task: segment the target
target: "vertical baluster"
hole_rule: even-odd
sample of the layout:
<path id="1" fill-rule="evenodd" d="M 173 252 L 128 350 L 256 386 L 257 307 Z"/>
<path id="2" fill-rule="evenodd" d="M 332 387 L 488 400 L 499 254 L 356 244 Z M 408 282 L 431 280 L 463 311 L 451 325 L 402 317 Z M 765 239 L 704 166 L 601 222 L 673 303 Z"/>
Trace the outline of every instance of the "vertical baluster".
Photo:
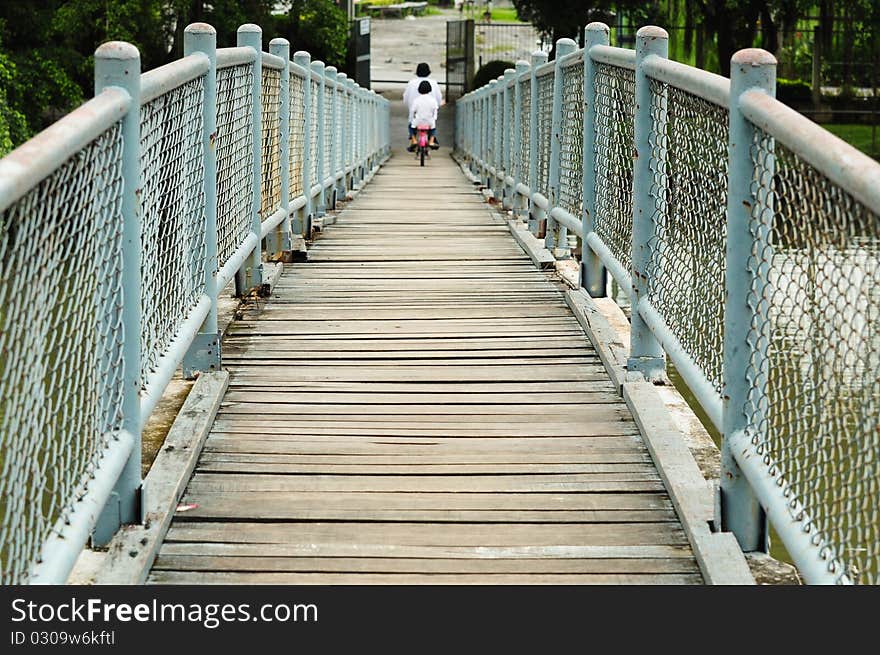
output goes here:
<path id="1" fill-rule="evenodd" d="M 290 44 L 285 38 L 275 38 L 270 41 L 269 48 L 269 53 L 280 57 L 284 62 L 284 66 L 281 72 L 279 107 L 280 115 L 279 125 L 280 151 L 280 179 L 281 203 L 279 208 L 285 212 L 285 218 L 267 238 L 267 251 L 285 261 L 290 261 L 291 253 L 290 187 L 290 98 L 289 81 L 290 59 Z"/>
<path id="2" fill-rule="evenodd" d="M 531 149 L 529 166 L 530 194 L 529 201 L 529 230 L 536 236 L 540 235 L 544 213 L 533 201 L 532 196 L 537 192 L 538 160 L 539 145 L 538 140 L 538 119 L 540 100 L 538 93 L 538 81 L 536 75 L 537 68 L 546 63 L 548 59 L 547 53 L 540 51 L 534 51 L 531 56 L 530 91 L 531 95 L 530 114 L 530 144 Z"/>
<path id="3" fill-rule="evenodd" d="M 218 258 L 217 251 L 217 210 L 216 155 L 214 140 L 216 132 L 216 31 L 212 26 L 202 23 L 188 25 L 184 34 L 184 56 L 199 52 L 204 53 L 211 63 L 205 77 L 203 108 L 203 131 L 202 136 L 205 206 L 205 222 L 204 231 L 205 253 L 203 268 L 205 292 L 211 299 L 211 307 L 199 331 L 183 359 L 183 375 L 190 380 L 198 373 L 219 369 L 221 364 L 220 351 L 220 339 L 217 315 L 217 298 L 220 291 L 217 287 Z"/>
<path id="4" fill-rule="evenodd" d="M 739 99 L 744 92 L 757 89 L 775 97 L 776 60 L 770 53 L 756 48 L 738 51 L 732 58 L 729 119 L 729 150 L 723 365 L 722 422 L 723 432 L 720 486 L 720 524 L 725 531 L 733 532 L 743 551 L 766 551 L 768 547 L 766 515 L 731 452 L 730 439 L 734 434 L 747 428 L 754 421 L 748 414 L 750 388 L 768 379 L 768 363 L 762 350 L 771 342 L 765 304 L 750 305 L 751 296 L 762 300 L 769 275 L 770 262 L 761 258 L 770 243 L 774 215 L 771 194 L 758 195 L 761 189 L 771 186 L 775 161 L 769 158 L 762 161 L 765 178 L 758 181 L 751 151 L 758 131 L 739 110 Z M 750 342 L 750 333 L 754 328 L 763 338 L 756 343 Z M 763 208 L 761 212 L 752 212 L 755 206 Z"/>
<path id="5" fill-rule="evenodd" d="M 249 290 L 262 286 L 262 268 L 261 219 L 260 214 L 262 193 L 262 146 L 261 142 L 262 112 L 261 98 L 262 88 L 262 31 L 259 26 L 252 24 L 244 24 L 237 29 L 237 45 L 241 47 L 252 47 L 255 52 L 255 60 L 253 66 L 253 79 L 251 95 L 252 105 L 252 161 L 253 169 L 252 182 L 253 194 L 251 211 L 252 215 L 251 231 L 257 236 L 257 243 L 250 257 L 246 259 L 242 267 L 236 274 L 236 293 L 241 296 Z"/>
<path id="6" fill-rule="evenodd" d="M 138 50 L 132 45 L 120 42 L 112 42 L 100 46 L 95 53 L 94 86 L 96 95 L 109 87 L 123 88 L 131 98 L 131 104 L 121 122 L 123 192 L 121 205 L 122 257 L 121 283 L 122 289 L 121 324 L 122 334 L 123 391 L 122 404 L 122 428 L 134 435 L 134 446 L 107 502 L 98 518 L 92 534 L 92 544 L 105 546 L 121 524 L 141 521 L 141 431 L 140 392 L 142 387 L 141 372 L 141 221 L 140 208 L 137 198 L 141 187 L 140 152 L 140 58 Z"/>
<path id="7" fill-rule="evenodd" d="M 651 248 L 655 245 L 653 212 L 656 208 L 654 178 L 651 168 L 651 138 L 652 130 L 663 132 L 665 125 L 653 125 L 650 81 L 642 68 L 642 62 L 648 57 L 654 56 L 666 58 L 668 49 L 668 34 L 660 27 L 647 26 L 637 32 L 636 43 L 634 144 L 635 153 L 633 182 L 632 273 L 633 293 L 631 323 L 631 347 L 627 370 L 640 373 L 650 381 L 662 380 L 665 375 L 665 352 L 639 313 L 639 301 L 648 296 L 648 276 L 651 259 Z M 658 191 L 665 194 L 665 188 Z"/>
<path id="8" fill-rule="evenodd" d="M 306 200 L 305 204 L 294 221 L 292 228 L 292 232 L 307 239 L 310 235 L 310 229 L 311 217 L 314 211 L 311 194 L 311 187 L 313 183 L 311 179 L 311 159 L 313 155 L 311 145 L 311 135 L 314 127 L 311 123 L 311 85 L 310 81 L 311 57 L 307 51 L 297 51 L 294 55 L 294 62 L 300 70 L 303 76 L 302 113 L 303 121 L 301 181 L 302 192 Z"/>
<path id="9" fill-rule="evenodd" d="M 549 212 L 559 205 L 559 193 L 561 182 L 561 154 L 563 123 L 563 99 L 564 73 L 562 65 L 562 59 L 576 50 L 578 46 L 574 40 L 566 38 L 556 41 L 556 57 L 554 66 L 553 103 L 551 118 L 551 141 L 550 160 L 548 166 L 548 186 L 547 193 L 549 205 L 545 240 L 545 247 L 553 253 L 559 259 L 564 259 L 570 256 L 567 241 L 567 231 L 565 227 L 556 223 Z"/>
<path id="10" fill-rule="evenodd" d="M 502 111 L 501 130 L 503 142 L 502 151 L 502 159 L 503 177 L 501 181 L 502 185 L 502 206 L 506 211 L 513 208 L 513 186 L 507 184 L 507 180 L 512 174 L 512 158 L 513 150 L 512 145 L 516 137 L 513 127 L 514 119 L 513 113 L 510 109 L 510 100 L 516 90 L 512 87 L 516 74 L 515 69 L 506 69 L 504 73 L 502 101 Z"/>
<path id="11" fill-rule="evenodd" d="M 527 200 L 517 192 L 517 186 L 523 182 L 523 168 L 529 166 L 529 162 L 522 159 L 523 118 L 522 113 L 522 91 L 523 81 L 529 76 L 530 66 L 527 61 L 519 60 L 516 64 L 514 83 L 514 105 L 512 154 L 511 159 L 513 163 L 512 206 L 516 218 L 521 220 L 527 218 L 528 205 Z"/>
<path id="12" fill-rule="evenodd" d="M 338 73 L 339 88 L 337 92 L 338 96 L 339 109 L 338 118 L 338 137 L 339 147 L 337 148 L 338 156 L 338 167 L 340 174 L 336 186 L 337 199 L 345 200 L 348 189 L 347 182 L 348 176 L 346 172 L 348 140 L 350 137 L 348 124 L 349 120 L 347 109 L 348 86 L 349 80 L 346 73 Z"/>
<path id="13" fill-rule="evenodd" d="M 595 22 L 586 26 L 584 34 L 585 49 L 584 54 L 583 160 L 583 206 L 582 223 L 583 227 L 582 254 L 580 281 L 582 287 L 593 297 L 602 297 L 606 295 L 607 273 L 600 259 L 588 244 L 588 236 L 595 231 L 594 221 L 596 214 L 596 66 L 589 53 L 590 48 L 596 45 L 609 45 L 609 27 L 603 23 Z"/>
<path id="14" fill-rule="evenodd" d="M 312 61 L 311 68 L 317 77 L 316 97 L 311 100 L 317 106 L 316 123 L 317 134 L 316 145 L 316 179 L 312 181 L 313 186 L 317 184 L 320 188 L 315 198 L 315 205 L 314 218 L 320 218 L 326 214 L 326 200 L 324 188 L 324 183 L 327 173 L 324 164 L 326 141 L 324 82 L 325 63 L 319 61 Z"/>

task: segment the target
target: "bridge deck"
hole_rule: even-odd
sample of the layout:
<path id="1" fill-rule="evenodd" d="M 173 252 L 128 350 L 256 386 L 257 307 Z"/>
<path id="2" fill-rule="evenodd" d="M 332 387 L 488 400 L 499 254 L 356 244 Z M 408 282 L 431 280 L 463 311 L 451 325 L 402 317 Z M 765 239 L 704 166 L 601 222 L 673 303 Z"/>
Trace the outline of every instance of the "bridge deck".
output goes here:
<path id="1" fill-rule="evenodd" d="M 534 267 L 447 156 L 436 156 L 423 171 L 407 156 L 390 161 L 369 186 L 312 248 L 309 263 L 287 266 L 271 301 L 234 324 L 223 348 L 231 384 L 183 501 L 199 507 L 176 515 L 150 575 L 151 583 L 535 583 L 700 583 L 702 579 L 684 533 L 635 424 L 554 283 Z"/>

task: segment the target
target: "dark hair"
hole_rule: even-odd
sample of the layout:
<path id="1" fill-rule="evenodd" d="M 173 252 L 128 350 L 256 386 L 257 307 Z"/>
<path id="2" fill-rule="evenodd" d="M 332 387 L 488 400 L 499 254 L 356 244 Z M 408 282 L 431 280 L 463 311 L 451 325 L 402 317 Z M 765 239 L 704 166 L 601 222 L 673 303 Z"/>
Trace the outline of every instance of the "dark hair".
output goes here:
<path id="1" fill-rule="evenodd" d="M 416 71 L 416 75 L 419 77 L 428 77 L 431 72 L 429 65 L 423 62 L 418 64 Z"/>
<path id="2" fill-rule="evenodd" d="M 426 80 L 420 83 L 418 90 L 420 94 L 426 94 L 431 93 L 432 89 L 432 85 Z"/>

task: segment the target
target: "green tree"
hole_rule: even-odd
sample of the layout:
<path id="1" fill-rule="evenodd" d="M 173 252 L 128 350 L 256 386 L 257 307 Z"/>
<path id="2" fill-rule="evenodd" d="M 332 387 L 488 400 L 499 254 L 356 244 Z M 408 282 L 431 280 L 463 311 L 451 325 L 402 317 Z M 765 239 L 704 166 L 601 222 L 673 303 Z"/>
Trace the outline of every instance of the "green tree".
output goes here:
<path id="1" fill-rule="evenodd" d="M 28 133 L 26 117 L 14 107 L 10 105 L 7 96 L 7 89 L 11 87 L 16 77 L 16 69 L 14 64 L 2 50 L 2 41 L 0 41 L 0 157 L 12 150 L 14 146 L 26 140 Z"/>
<path id="2" fill-rule="evenodd" d="M 293 0 L 287 13 L 275 17 L 275 29 L 278 35 L 288 39 L 295 50 L 306 50 L 312 54 L 313 59 L 318 59 L 329 65 L 342 69 L 346 64 L 349 30 L 347 14 L 336 6 L 333 0 Z"/>

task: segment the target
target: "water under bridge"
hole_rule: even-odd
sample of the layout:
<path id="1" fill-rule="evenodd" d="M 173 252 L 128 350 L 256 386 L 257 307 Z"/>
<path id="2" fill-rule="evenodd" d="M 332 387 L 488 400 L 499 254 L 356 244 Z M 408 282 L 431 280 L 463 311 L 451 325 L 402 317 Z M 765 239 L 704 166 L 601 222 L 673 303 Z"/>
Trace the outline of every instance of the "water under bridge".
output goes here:
<path id="1" fill-rule="evenodd" d="M 745 554 L 768 551 L 770 524 L 806 582 L 878 583 L 880 440 L 878 434 L 880 166 L 773 99 L 776 61 L 762 50 L 737 53 L 730 80 L 667 60 L 664 30 L 644 27 L 633 51 L 610 46 L 608 27 L 594 22 L 584 32 L 584 47 L 561 39 L 552 62 L 542 52 L 455 103 L 455 136 L 422 167 L 409 153 L 391 148 L 390 102 L 275 38 L 265 51 L 258 26 L 240 27 L 237 46 L 218 48 L 210 25 L 188 27 L 185 58 L 141 75 L 137 50 L 124 42 L 105 44 L 96 51 L 96 97 L 0 161 L 0 419 L 2 576 L 5 582 L 65 582 L 98 549 L 95 583 L 751 583 Z M 170 407 L 177 416 L 151 461 L 143 462 L 145 428 Z M 672 375 L 721 444 L 718 452 L 669 382 Z"/>

